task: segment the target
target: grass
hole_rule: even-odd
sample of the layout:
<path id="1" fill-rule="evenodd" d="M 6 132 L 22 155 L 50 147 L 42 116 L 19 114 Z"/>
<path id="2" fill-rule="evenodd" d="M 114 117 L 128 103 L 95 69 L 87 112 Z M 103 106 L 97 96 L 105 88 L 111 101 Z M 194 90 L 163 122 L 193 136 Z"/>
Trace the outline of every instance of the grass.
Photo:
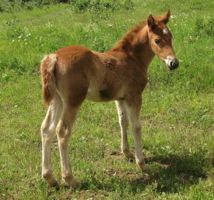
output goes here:
<path id="1" fill-rule="evenodd" d="M 133 10 L 105 11 L 99 13 L 87 11 L 78 13 L 68 4 L 44 6 L 40 9 L 24 10 L 20 12 L 0 13 L 0 53 L 0 130 L 1 134 L 0 157 L 0 199 L 183 199 L 205 199 L 209 200 L 214 198 L 214 110 L 214 74 L 213 37 L 214 3 L 208 0 L 200 1 L 196 0 L 186 1 L 159 1 L 155 0 L 145 1 L 134 0 L 134 6 Z M 39 63 L 44 54 L 51 53 L 64 46 L 78 44 L 100 52 L 105 51 L 113 47 L 118 39 L 132 26 L 148 16 L 150 12 L 155 15 L 164 14 L 169 7 L 173 15 L 168 26 L 173 32 L 173 46 L 180 60 L 180 68 L 173 72 L 169 72 L 161 61 L 155 58 L 149 69 L 149 83 L 143 95 L 143 103 L 141 115 L 142 119 L 143 134 L 142 141 L 147 162 L 151 173 L 146 175 L 138 169 L 135 163 L 125 160 L 120 153 L 120 134 L 117 115 L 114 102 L 104 103 L 99 103 L 84 102 L 74 128 L 74 133 L 70 142 L 71 163 L 74 174 L 82 184 L 82 190 L 74 190 L 62 184 L 59 191 L 49 187 L 41 178 L 41 149 L 40 126 L 45 114 L 41 94 L 41 84 L 39 70 Z M 57 179 L 61 180 L 57 143 L 56 139 L 52 146 L 52 160 L 54 172 Z M 134 152 L 133 139 L 130 135 L 129 141 Z"/>

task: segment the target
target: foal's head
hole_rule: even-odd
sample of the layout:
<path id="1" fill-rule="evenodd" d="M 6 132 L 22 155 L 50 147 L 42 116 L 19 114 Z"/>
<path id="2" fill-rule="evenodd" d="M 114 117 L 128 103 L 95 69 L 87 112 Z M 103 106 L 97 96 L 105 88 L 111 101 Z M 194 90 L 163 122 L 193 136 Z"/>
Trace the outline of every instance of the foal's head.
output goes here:
<path id="1" fill-rule="evenodd" d="M 168 12 L 164 15 L 158 18 L 154 18 L 152 17 L 154 16 L 150 15 L 147 20 L 148 28 L 148 35 L 151 47 L 153 52 L 157 55 L 158 55 L 161 60 L 164 61 L 167 66 L 170 70 L 176 69 L 178 67 L 179 63 L 172 46 L 172 35 L 170 31 L 167 27 L 166 24 L 168 23 L 170 16 L 170 10 L 168 10 Z"/>

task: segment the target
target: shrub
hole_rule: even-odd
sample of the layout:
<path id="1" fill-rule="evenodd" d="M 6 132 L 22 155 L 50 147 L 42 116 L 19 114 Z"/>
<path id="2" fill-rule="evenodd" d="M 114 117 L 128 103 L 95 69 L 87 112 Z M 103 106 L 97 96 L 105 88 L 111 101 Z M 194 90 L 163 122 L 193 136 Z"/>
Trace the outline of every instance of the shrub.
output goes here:
<path id="1" fill-rule="evenodd" d="M 42 5 L 51 4 L 55 4 L 61 2 L 58 0 L 1 0 L 0 3 L 0 12 L 10 12 L 17 11 L 21 9 L 26 9 L 31 10 L 35 8 L 36 7 L 41 7 Z"/>
<path id="2" fill-rule="evenodd" d="M 94 11 L 102 11 L 107 10 L 111 11 L 120 10 L 127 9 L 125 10 L 133 9 L 133 4 L 132 0 L 121 0 L 117 1 L 113 0 L 114 1 L 110 0 L 72 0 L 71 3 L 73 9 L 77 12 Z"/>

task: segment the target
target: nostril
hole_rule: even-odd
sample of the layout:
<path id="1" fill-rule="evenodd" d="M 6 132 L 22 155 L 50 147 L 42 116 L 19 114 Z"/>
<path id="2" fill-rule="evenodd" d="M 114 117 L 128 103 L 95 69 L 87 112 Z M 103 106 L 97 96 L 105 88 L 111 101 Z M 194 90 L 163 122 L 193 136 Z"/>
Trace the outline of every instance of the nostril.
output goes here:
<path id="1" fill-rule="evenodd" d="M 170 69 L 172 70 L 177 68 L 179 64 L 179 62 L 177 58 L 170 61 Z"/>
<path id="2" fill-rule="evenodd" d="M 173 58 L 168 56 L 166 60 L 165 58 L 165 63 L 167 67 L 171 70 L 172 70 L 176 69 L 179 65 L 179 60 L 175 57 Z"/>
<path id="3" fill-rule="evenodd" d="M 179 65 L 179 61 L 176 57 L 175 62 L 175 67 L 177 68 Z"/>

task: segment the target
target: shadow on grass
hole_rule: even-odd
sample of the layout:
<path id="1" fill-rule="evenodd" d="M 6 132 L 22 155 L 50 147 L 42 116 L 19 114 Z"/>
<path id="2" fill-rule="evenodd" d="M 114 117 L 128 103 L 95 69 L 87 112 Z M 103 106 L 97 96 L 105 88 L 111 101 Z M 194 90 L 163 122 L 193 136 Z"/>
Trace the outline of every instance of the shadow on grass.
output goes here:
<path id="1" fill-rule="evenodd" d="M 173 155 L 161 156 L 154 156 L 146 159 L 146 163 L 148 164 L 149 172 L 148 174 L 139 174 L 131 175 L 121 169 L 123 174 L 115 175 L 115 176 L 111 174 L 111 176 L 102 178 L 98 175 L 92 176 L 90 180 L 82 183 L 82 190 L 89 190 L 95 188 L 99 190 L 112 191 L 124 190 L 125 187 L 127 191 L 133 193 L 142 192 L 148 187 L 155 191 L 160 192 L 174 193 L 198 183 L 200 179 L 206 179 L 206 174 L 203 169 L 209 165 L 209 161 L 204 158 L 203 154 L 195 154 L 193 155 L 185 154 L 181 156 L 174 154 Z"/>
<path id="2" fill-rule="evenodd" d="M 93 195 L 97 197 L 101 194 L 108 195 L 109 192 L 115 192 L 122 197 L 128 194 L 141 194 L 145 192 L 145 190 L 149 191 L 154 194 L 163 192 L 168 193 L 173 193 L 180 192 L 191 187 L 191 185 L 194 185 L 198 183 L 200 179 L 206 179 L 206 175 L 203 169 L 209 165 L 209 160 L 205 159 L 202 153 L 200 154 L 193 154 L 195 155 L 184 154 L 180 156 L 176 154 L 164 156 L 154 156 L 146 158 L 146 160 L 150 172 L 148 174 L 144 174 L 136 172 L 128 172 L 122 169 L 115 173 L 114 171 L 106 173 L 100 173 L 100 171 L 90 171 L 85 179 L 87 181 L 81 181 L 82 186 L 80 190 L 72 189 L 72 193 L 69 195 L 73 197 L 80 195 L 86 196 Z M 71 188 L 63 185 L 60 190 L 68 191 Z M 135 162 L 132 163 L 135 165 Z"/>
<path id="3" fill-rule="evenodd" d="M 206 179 L 207 176 L 203 169 L 207 166 L 209 165 L 209 161 L 205 159 L 203 154 L 202 153 L 192 154 L 188 154 L 188 153 L 181 156 L 180 156 L 176 154 L 168 155 L 166 157 L 162 156 L 157 156 L 149 158 L 146 159 L 147 162 L 149 166 L 151 179 L 148 183 L 148 184 L 157 183 L 157 187 L 156 188 L 158 192 L 177 192 L 181 188 L 185 188 L 194 184 L 198 183 L 200 179 Z"/>

